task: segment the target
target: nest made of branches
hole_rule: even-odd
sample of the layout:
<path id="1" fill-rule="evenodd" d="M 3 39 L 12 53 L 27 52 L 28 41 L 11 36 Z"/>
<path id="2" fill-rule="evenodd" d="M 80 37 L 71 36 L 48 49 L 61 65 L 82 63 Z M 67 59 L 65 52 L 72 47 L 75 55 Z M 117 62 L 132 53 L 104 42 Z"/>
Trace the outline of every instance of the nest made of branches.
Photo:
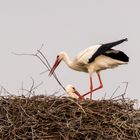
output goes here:
<path id="1" fill-rule="evenodd" d="M 140 140 L 140 110 L 135 110 L 133 107 L 134 102 L 130 100 L 123 99 L 91 101 L 87 100 L 80 102 L 71 98 L 66 97 L 46 96 L 34 96 L 30 97 L 18 96 L 0 96 L 0 139 L 5 140 L 31 139 L 52 140 L 98 140 Z"/>

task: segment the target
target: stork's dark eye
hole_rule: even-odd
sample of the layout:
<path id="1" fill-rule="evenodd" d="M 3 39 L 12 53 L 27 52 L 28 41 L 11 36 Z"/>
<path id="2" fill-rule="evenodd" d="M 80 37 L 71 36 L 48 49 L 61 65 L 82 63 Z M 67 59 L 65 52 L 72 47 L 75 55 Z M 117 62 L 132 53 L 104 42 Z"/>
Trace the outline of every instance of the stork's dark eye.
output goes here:
<path id="1" fill-rule="evenodd" d="M 75 90 L 74 86 L 73 88 L 72 86 L 73 90 Z"/>
<path id="2" fill-rule="evenodd" d="M 59 55 L 57 55 L 57 58 L 59 58 Z"/>

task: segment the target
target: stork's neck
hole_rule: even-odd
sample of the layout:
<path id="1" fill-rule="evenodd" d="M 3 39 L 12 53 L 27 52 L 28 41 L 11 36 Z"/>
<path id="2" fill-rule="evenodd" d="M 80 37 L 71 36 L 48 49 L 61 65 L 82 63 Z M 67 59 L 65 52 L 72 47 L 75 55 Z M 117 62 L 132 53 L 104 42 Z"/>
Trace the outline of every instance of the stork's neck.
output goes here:
<path id="1" fill-rule="evenodd" d="M 73 65 L 74 65 L 72 60 L 70 58 L 67 53 L 64 52 L 64 56 L 63 59 L 64 61 L 68 66 L 69 67 L 73 69 Z"/>
<path id="2" fill-rule="evenodd" d="M 77 61 L 73 60 L 70 59 L 67 53 L 63 52 L 63 60 L 68 66 L 69 67 L 72 69 L 76 70 L 77 71 L 88 71 L 86 69 L 82 69 L 84 68 L 80 66 L 77 64 Z"/>

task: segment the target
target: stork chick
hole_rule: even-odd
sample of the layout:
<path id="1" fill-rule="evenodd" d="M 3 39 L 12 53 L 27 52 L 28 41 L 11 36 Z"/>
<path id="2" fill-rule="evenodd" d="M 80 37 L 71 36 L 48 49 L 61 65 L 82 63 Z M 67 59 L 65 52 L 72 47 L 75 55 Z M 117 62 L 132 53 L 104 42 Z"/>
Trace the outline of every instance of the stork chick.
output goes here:
<path id="1" fill-rule="evenodd" d="M 67 94 L 68 92 L 69 97 L 77 99 L 83 99 L 83 98 L 73 85 L 67 85 L 66 88 L 65 87 Z"/>

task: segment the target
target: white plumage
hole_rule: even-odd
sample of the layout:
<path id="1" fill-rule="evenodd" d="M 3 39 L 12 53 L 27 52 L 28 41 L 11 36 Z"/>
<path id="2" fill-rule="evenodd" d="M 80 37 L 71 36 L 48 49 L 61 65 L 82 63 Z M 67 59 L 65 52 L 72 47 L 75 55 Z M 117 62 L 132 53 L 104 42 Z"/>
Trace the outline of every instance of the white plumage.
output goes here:
<path id="1" fill-rule="evenodd" d="M 111 68 L 117 67 L 118 65 L 125 64 L 129 61 L 129 59 L 127 55 L 121 51 L 112 49 L 112 47 L 122 43 L 122 42 L 127 41 L 127 38 L 121 40 L 105 44 L 91 46 L 82 51 L 78 54 L 74 60 L 71 60 L 66 52 L 60 52 L 57 56 L 56 60 L 51 70 L 49 75 L 51 76 L 55 70 L 56 68 L 62 60 L 72 69 L 77 70 L 75 71 L 80 71 L 84 72 L 89 73 L 90 77 L 90 99 L 92 99 L 92 91 L 94 91 L 92 81 L 92 73 L 96 72 L 98 76 L 100 82 L 100 86 L 98 87 L 102 88 L 102 83 L 99 72 L 106 69 Z"/>
<path id="2" fill-rule="evenodd" d="M 76 57 L 75 61 L 79 62 L 77 63 L 87 64 L 88 62 L 88 61 L 97 50 L 101 45 L 95 45 L 91 46 L 87 48 L 86 49 L 81 51 Z"/>

